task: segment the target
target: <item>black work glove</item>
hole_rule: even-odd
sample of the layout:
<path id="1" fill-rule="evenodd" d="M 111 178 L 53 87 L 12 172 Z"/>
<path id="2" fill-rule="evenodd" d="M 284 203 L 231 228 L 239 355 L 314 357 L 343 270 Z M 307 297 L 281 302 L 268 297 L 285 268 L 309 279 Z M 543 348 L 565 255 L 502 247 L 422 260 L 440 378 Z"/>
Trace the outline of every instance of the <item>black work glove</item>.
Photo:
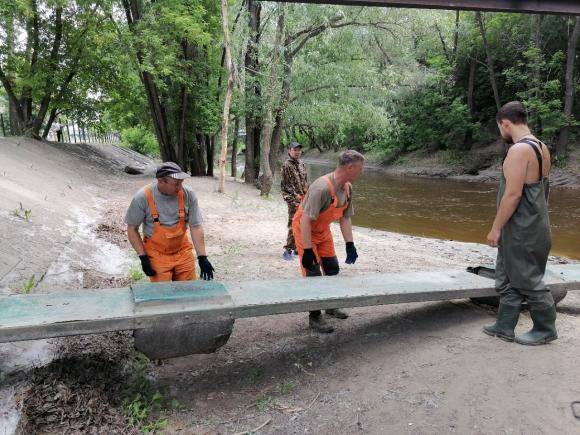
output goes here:
<path id="1" fill-rule="evenodd" d="M 301 263 L 304 268 L 308 270 L 312 270 L 315 265 L 317 264 L 316 257 L 314 253 L 312 248 L 308 248 L 304 250 L 302 258 Z"/>
<path id="2" fill-rule="evenodd" d="M 207 256 L 198 256 L 198 262 L 200 267 L 201 273 L 201 278 L 205 280 L 212 280 L 214 276 L 213 272 L 215 271 L 215 270 L 207 258 Z"/>
<path id="3" fill-rule="evenodd" d="M 346 245 L 346 249 L 347 257 L 345 263 L 348 264 L 353 264 L 355 263 L 358 256 L 354 243 L 355 242 L 347 242 Z"/>
<path id="4" fill-rule="evenodd" d="M 145 254 L 139 256 L 141 263 L 142 269 L 146 276 L 155 276 L 156 274 L 155 270 L 152 267 L 149 257 Z"/>

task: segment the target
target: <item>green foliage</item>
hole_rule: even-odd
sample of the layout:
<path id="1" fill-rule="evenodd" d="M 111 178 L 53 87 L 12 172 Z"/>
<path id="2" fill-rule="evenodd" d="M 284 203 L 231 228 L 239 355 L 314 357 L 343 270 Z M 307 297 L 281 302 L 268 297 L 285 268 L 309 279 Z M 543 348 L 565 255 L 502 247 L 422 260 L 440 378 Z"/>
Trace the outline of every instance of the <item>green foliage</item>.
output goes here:
<path id="1" fill-rule="evenodd" d="M 399 129 L 399 133 L 395 140 L 395 149 L 401 152 L 407 152 L 425 148 L 432 151 L 442 149 L 459 149 L 463 147 L 466 131 L 478 129 L 478 125 L 472 122 L 467 106 L 463 103 L 459 97 L 454 97 L 451 89 L 446 84 L 436 83 L 422 87 L 404 96 L 398 103 L 397 121 Z"/>
<path id="2" fill-rule="evenodd" d="M 182 403 L 178 400 L 174 398 L 171 401 L 171 409 L 176 411 L 180 411 L 184 409 L 184 407 Z"/>
<path id="3" fill-rule="evenodd" d="M 288 381 L 284 381 L 279 384 L 279 390 L 281 394 L 288 394 L 292 392 L 295 388 L 295 383 L 291 380 L 286 380 Z"/>
<path id="4" fill-rule="evenodd" d="M 132 377 L 123 394 L 123 408 L 130 425 L 135 426 L 145 434 L 149 434 L 154 433 L 165 428 L 167 424 L 167 419 L 163 416 L 162 409 L 162 396 L 159 392 L 149 380 L 146 375 L 149 362 L 148 358 L 141 353 L 137 353 L 133 361 L 132 368 Z"/>
<path id="5" fill-rule="evenodd" d="M 121 142 L 122 146 L 126 147 L 142 154 L 154 157 L 159 157 L 159 147 L 156 138 L 151 132 L 144 128 L 140 127 L 130 127 L 132 128 L 123 129 L 120 134 L 121 136 Z"/>
<path id="6" fill-rule="evenodd" d="M 86 0 L 41 0 L 35 1 L 0 2 L 0 28 L 7 30 L 0 33 L 0 61 L 8 83 L 21 104 L 31 103 L 31 113 L 24 113 L 26 123 L 32 123 L 35 117 L 39 119 L 41 128 L 46 124 L 50 113 L 89 123 L 99 123 L 102 106 L 102 90 L 111 82 L 115 52 L 103 48 L 114 29 L 108 18 L 113 4 L 112 0 L 101 0 L 96 8 L 94 2 Z M 53 53 L 54 44 L 57 39 L 55 26 L 58 7 L 62 9 L 62 29 L 58 51 Z M 41 100 L 49 103 L 46 113 L 39 111 Z M 28 134 L 37 132 L 27 126 L 23 132 Z"/>
<path id="7" fill-rule="evenodd" d="M 30 222 L 32 217 L 32 210 L 30 209 L 25 209 L 21 202 L 19 204 L 19 208 L 14 209 L 9 213 L 13 216 L 17 217 L 26 221 L 26 222 Z"/>
<path id="8" fill-rule="evenodd" d="M 35 275 L 33 273 L 23 285 L 21 291 L 21 293 L 25 294 L 29 294 L 32 290 L 36 284 Z"/>
<path id="9" fill-rule="evenodd" d="M 507 84 L 517 90 L 516 95 L 525 105 L 530 114 L 530 123 L 533 128 L 542 132 L 546 140 L 553 139 L 560 130 L 566 123 L 566 119 L 563 113 L 562 105 L 563 84 L 561 80 L 565 63 L 565 54 L 561 51 L 557 51 L 547 60 L 542 52 L 536 47 L 531 46 L 522 53 L 522 58 L 511 67 L 507 68 L 504 72 Z"/>
<path id="10" fill-rule="evenodd" d="M 270 408 L 273 404 L 273 398 L 269 395 L 263 395 L 259 396 L 255 403 L 256 408 L 260 411 L 264 411 Z"/>
<path id="11" fill-rule="evenodd" d="M 496 111 L 483 42 L 472 12 L 460 11 L 458 23 L 455 12 L 382 8 L 359 8 L 291 3 L 286 8 L 284 37 L 288 42 L 280 57 L 273 103 L 283 116 L 283 141 L 296 140 L 324 151 L 353 148 L 389 159 L 414 150 L 468 150 L 474 142 L 488 140 Z M 31 102 L 33 118 L 49 88 L 50 103 L 43 123 L 51 112 L 65 119 L 75 120 L 94 129 L 121 132 L 124 146 L 152 156 L 160 155 L 152 127 L 151 102 L 143 87 L 144 72 L 155 81 L 156 101 L 161 105 L 171 147 L 183 137 L 188 161 L 206 156 L 207 149 L 199 145 L 206 138 L 215 138 L 220 129 L 225 77 L 221 64 L 222 36 L 220 3 L 213 0 L 137 1 L 140 19 L 129 26 L 121 2 L 77 0 L 0 1 L 0 64 L 18 98 Z M 570 17 L 483 13 L 488 44 L 494 58 L 494 66 L 501 103 L 521 99 L 529 109 L 532 129 L 546 140 L 553 139 L 564 125 L 572 126 L 571 137 L 577 138 L 580 105 L 576 104 L 573 119 L 565 119 L 562 114 L 567 43 L 574 22 Z M 240 0 L 231 0 L 230 5 L 231 29 L 236 16 L 241 12 L 231 36 L 232 54 L 239 80 L 233 94 L 232 115 L 242 119 L 251 114 L 261 125 L 275 33 L 275 4 L 262 2 L 257 72 L 243 68 L 249 36 L 247 6 Z M 63 5 L 63 35 L 56 60 L 51 59 L 56 6 Z M 476 66 L 472 107 L 468 111 L 466 98 L 472 64 Z M 38 45 L 34 57 L 32 26 L 35 3 L 38 7 Z M 288 106 L 283 108 L 282 81 L 290 82 Z M 0 90 L 0 111 L 7 113 L 7 91 Z M 259 93 L 244 92 L 256 86 Z"/>
<path id="12" fill-rule="evenodd" d="M 132 283 L 135 283 L 141 281 L 145 276 L 141 268 L 141 264 L 134 264 L 130 267 L 129 272 L 129 277 Z"/>

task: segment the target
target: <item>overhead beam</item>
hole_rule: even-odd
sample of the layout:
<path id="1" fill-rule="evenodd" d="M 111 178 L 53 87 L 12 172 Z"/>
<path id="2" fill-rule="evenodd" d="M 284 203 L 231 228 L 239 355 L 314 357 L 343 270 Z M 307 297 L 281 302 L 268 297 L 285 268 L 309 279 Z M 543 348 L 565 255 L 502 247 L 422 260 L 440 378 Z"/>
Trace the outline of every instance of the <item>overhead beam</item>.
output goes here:
<path id="1" fill-rule="evenodd" d="M 300 3 L 310 3 L 344 5 L 387 7 L 432 9 L 463 10 L 471 10 L 495 12 L 506 12 L 542 14 L 580 15 L 580 0 L 272 0 L 275 1 L 280 1 Z"/>

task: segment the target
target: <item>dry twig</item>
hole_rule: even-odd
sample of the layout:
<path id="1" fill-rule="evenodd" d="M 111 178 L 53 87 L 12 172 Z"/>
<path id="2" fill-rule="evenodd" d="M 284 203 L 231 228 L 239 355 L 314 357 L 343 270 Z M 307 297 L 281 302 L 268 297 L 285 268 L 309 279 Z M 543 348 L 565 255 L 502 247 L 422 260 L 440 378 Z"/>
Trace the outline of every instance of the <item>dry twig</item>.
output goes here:
<path id="1" fill-rule="evenodd" d="M 270 423 L 272 419 L 270 417 L 269 419 L 264 422 L 264 423 L 257 427 L 248 431 L 239 432 L 233 435 L 251 435 L 255 433 Z"/>

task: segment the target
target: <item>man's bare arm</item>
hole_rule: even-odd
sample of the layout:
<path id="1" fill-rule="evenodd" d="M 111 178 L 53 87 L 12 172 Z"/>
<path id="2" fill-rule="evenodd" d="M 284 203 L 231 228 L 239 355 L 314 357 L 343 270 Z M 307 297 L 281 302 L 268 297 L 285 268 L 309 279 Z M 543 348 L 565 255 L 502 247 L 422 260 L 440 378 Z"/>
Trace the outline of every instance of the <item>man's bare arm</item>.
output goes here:
<path id="1" fill-rule="evenodd" d="M 138 226 L 132 225 L 127 225 L 127 231 L 128 239 L 131 245 L 136 252 L 140 256 L 145 255 L 145 250 L 143 242 L 140 234 L 138 230 Z"/>
<path id="2" fill-rule="evenodd" d="M 196 226 L 191 226 L 190 229 L 192 240 L 197 256 L 206 256 L 205 240 L 203 227 L 201 224 Z"/>
<path id="3" fill-rule="evenodd" d="M 523 144 L 515 144 L 509 151 L 503 166 L 504 174 L 506 181 L 506 186 L 505 191 L 502 197 L 490 232 L 487 237 L 487 241 L 490 246 L 498 246 L 499 239 L 503 228 L 515 211 L 521 199 L 525 181 L 528 163 L 528 148 Z"/>
<path id="4" fill-rule="evenodd" d="M 308 249 L 312 248 L 311 231 L 311 219 L 305 212 L 301 218 L 300 224 L 301 230 L 302 241 L 304 249 Z"/>
<path id="5" fill-rule="evenodd" d="M 343 217 L 339 220 L 342 235 L 345 242 L 353 242 L 352 222 L 350 217 Z"/>

